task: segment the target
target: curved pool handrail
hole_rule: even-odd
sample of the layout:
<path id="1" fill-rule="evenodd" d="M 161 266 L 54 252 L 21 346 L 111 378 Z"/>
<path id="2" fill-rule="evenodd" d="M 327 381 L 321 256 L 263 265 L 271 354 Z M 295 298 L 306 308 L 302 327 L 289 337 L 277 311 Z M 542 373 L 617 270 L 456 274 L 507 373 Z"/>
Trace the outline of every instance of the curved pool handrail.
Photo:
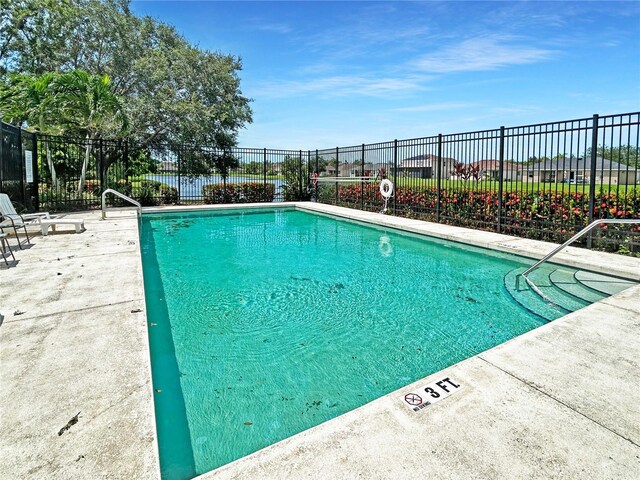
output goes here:
<path id="1" fill-rule="evenodd" d="M 102 212 L 102 220 L 106 219 L 106 195 L 109 193 L 113 194 L 134 205 L 137 207 L 138 215 L 141 215 L 141 204 L 135 200 L 111 188 L 105 190 L 102 194 L 101 204 Z"/>
<path id="2" fill-rule="evenodd" d="M 540 296 L 547 302 L 552 303 L 526 275 L 530 273 L 552 257 L 596 227 L 602 224 L 640 224 L 640 219 L 601 219 L 599 220 L 595 220 L 577 233 L 564 243 L 553 250 L 521 274 L 516 277 L 516 288 L 518 288 L 519 278 L 523 277 L 527 284 Z"/>

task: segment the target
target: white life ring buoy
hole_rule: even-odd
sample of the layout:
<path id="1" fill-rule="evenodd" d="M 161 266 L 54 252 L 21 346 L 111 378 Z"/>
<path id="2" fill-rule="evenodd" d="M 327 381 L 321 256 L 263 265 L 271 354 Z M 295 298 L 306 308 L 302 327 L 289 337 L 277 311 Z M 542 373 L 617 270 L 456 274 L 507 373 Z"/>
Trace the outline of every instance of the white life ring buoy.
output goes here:
<path id="1" fill-rule="evenodd" d="M 312 176 L 312 183 L 314 187 L 317 186 L 318 180 L 318 173 L 316 172 L 314 172 Z"/>
<path id="2" fill-rule="evenodd" d="M 388 236 L 384 235 L 380 237 L 378 248 L 380 254 L 384 257 L 388 257 L 392 255 L 393 253 L 393 248 L 391 244 L 390 239 Z"/>
<path id="3" fill-rule="evenodd" d="M 388 200 L 393 194 L 393 184 L 390 180 L 386 179 L 383 179 L 380 184 L 380 192 L 382 196 L 383 197 Z"/>

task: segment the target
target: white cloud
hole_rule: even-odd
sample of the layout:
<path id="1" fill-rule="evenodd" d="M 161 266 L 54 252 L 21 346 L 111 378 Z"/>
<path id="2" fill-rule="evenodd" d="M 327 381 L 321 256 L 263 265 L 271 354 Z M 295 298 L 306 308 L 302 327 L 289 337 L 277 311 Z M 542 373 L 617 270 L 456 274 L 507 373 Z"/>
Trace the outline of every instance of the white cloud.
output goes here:
<path id="1" fill-rule="evenodd" d="M 264 98 L 281 98 L 312 94 L 327 97 L 333 97 L 359 95 L 377 97 L 386 97 L 390 95 L 399 96 L 409 96 L 427 88 L 424 84 L 430 77 L 423 75 L 417 75 L 390 77 L 377 77 L 362 75 L 336 75 L 301 80 L 265 83 L 259 86 L 255 90 L 250 92 L 252 96 Z"/>
<path id="2" fill-rule="evenodd" d="M 281 23 L 261 23 L 258 21 L 256 21 L 252 28 L 258 30 L 275 33 L 282 34 L 287 34 L 291 32 L 292 28 L 288 25 Z"/>
<path id="3" fill-rule="evenodd" d="M 455 45 L 447 46 L 432 54 L 424 55 L 414 62 L 414 66 L 420 70 L 432 73 L 447 73 L 469 71 L 493 70 L 511 65 L 528 64 L 547 60 L 555 56 L 558 52 L 553 50 L 538 48 L 531 45 L 514 43 L 515 37 L 503 35 L 484 35 L 465 40 Z"/>
<path id="4" fill-rule="evenodd" d="M 479 105 L 476 103 L 452 102 L 444 102 L 440 103 L 428 104 L 423 105 L 419 105 L 408 107 L 403 107 L 392 109 L 392 111 L 399 112 L 419 112 L 442 111 L 446 111 L 456 109 L 464 109 L 477 107 Z"/>

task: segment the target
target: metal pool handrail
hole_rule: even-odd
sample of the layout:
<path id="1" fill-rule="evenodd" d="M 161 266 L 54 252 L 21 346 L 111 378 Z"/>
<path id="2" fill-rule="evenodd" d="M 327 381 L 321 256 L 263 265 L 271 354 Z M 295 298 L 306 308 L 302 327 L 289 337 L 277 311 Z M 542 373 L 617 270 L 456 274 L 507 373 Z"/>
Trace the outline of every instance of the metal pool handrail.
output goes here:
<path id="1" fill-rule="evenodd" d="M 537 262 L 522 273 L 516 276 L 516 289 L 519 285 L 519 278 L 522 276 L 530 287 L 547 302 L 552 303 L 527 276 L 530 273 L 559 252 L 599 225 L 604 224 L 636 224 L 640 223 L 640 219 L 603 219 L 601 220 L 595 220 L 577 233 L 564 243 L 556 248 Z"/>
<path id="2" fill-rule="evenodd" d="M 123 199 L 124 200 L 129 202 L 137 207 L 138 215 L 141 215 L 141 204 L 133 199 L 113 189 L 106 189 L 102 194 L 101 206 L 102 208 L 102 220 L 106 219 L 106 194 L 111 193 Z"/>

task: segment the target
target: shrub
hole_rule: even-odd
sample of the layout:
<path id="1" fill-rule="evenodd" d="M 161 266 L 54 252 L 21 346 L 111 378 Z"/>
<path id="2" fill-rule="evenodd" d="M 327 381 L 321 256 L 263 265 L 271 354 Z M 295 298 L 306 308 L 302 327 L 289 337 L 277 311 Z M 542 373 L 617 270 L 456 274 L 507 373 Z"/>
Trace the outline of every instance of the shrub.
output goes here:
<path id="1" fill-rule="evenodd" d="M 247 182 L 245 183 L 230 183 L 226 185 L 226 193 L 224 183 L 209 184 L 202 186 L 202 196 L 204 204 L 239 203 L 266 202 L 272 202 L 275 195 L 275 185 L 271 183 Z"/>
<path id="2" fill-rule="evenodd" d="M 99 198 L 92 194 L 84 192 L 78 195 L 75 189 L 75 185 L 71 185 L 69 189 L 61 189 L 57 190 L 46 184 L 39 184 L 39 206 L 41 211 L 49 211 L 53 212 L 62 211 L 81 210 L 89 208 L 100 207 L 100 202 Z"/>
<path id="3" fill-rule="evenodd" d="M 157 190 L 151 185 L 147 184 L 143 184 L 138 190 L 137 194 L 138 200 L 142 206 L 155 206 L 159 203 L 156 197 Z"/>
<path id="4" fill-rule="evenodd" d="M 179 200 L 179 196 L 177 188 L 170 186 L 166 184 L 162 184 L 159 191 L 161 197 L 162 203 L 166 205 L 171 204 L 177 204 Z"/>
<path id="5" fill-rule="evenodd" d="M 140 202 L 144 206 L 154 206 L 160 204 L 168 205 L 169 204 L 177 204 L 179 200 L 179 196 L 177 188 L 162 182 L 146 179 L 140 180 L 140 185 L 135 192 L 135 194 Z"/>
<path id="6" fill-rule="evenodd" d="M 508 234 L 529 238 L 559 242 L 564 241 L 589 223 L 589 195 L 578 192 L 504 192 L 502 198 L 501 231 Z M 492 190 L 476 191 L 465 189 L 440 189 L 439 221 L 446 223 L 495 230 L 497 226 L 499 200 L 498 193 Z M 414 189 L 400 186 L 395 193 L 396 214 L 407 217 L 435 220 L 438 206 L 438 188 Z M 640 197 L 635 194 L 621 194 L 597 192 L 595 196 L 594 219 L 619 218 L 637 218 L 640 211 Z M 611 226 L 596 229 L 596 243 L 599 248 L 618 250 L 621 243 L 625 243 L 625 249 L 631 252 L 640 250 L 640 232 L 637 225 Z M 376 184 L 338 186 L 338 204 L 368 210 L 378 210 L 384 205 Z M 335 203 L 335 187 L 323 187 L 319 193 L 320 202 Z M 600 234 L 607 230 L 606 238 Z M 394 205 L 394 199 L 390 199 L 390 205 Z"/>
<path id="7" fill-rule="evenodd" d="M 97 180 L 90 180 L 90 179 L 85 181 L 84 186 L 84 190 L 89 193 L 99 193 L 100 187 L 100 182 Z"/>

